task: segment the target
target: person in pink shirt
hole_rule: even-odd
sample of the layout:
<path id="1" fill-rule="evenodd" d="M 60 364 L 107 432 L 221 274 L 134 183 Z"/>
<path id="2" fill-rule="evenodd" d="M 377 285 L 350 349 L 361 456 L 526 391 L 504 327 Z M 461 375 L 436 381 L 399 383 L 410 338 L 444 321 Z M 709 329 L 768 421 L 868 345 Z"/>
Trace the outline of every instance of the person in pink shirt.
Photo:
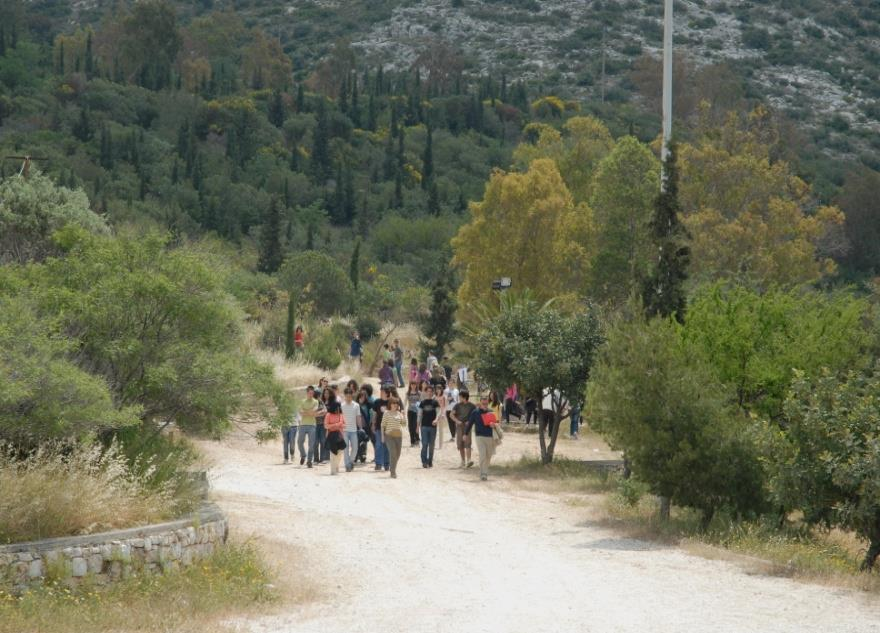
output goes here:
<path id="1" fill-rule="evenodd" d="M 506 423 L 510 424 L 510 414 L 515 409 L 518 396 L 518 389 L 516 383 L 515 383 L 508 387 L 505 393 L 504 410 L 504 418 Z"/>

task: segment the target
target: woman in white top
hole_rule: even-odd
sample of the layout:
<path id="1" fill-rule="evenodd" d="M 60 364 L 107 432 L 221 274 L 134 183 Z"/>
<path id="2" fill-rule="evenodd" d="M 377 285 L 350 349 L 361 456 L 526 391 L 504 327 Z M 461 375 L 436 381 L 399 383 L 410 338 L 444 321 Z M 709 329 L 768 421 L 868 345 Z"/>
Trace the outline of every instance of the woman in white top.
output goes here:
<path id="1" fill-rule="evenodd" d="M 445 413 L 451 436 L 450 441 L 454 441 L 455 437 L 455 424 L 450 415 L 452 410 L 458 402 L 459 390 L 455 387 L 453 379 L 451 380 L 444 391 L 445 401 Z"/>
<path id="2" fill-rule="evenodd" d="M 435 393 L 434 397 L 438 401 L 439 405 L 436 418 L 437 420 L 437 432 L 435 436 L 435 446 L 442 449 L 445 431 L 444 430 L 445 426 L 442 424 L 442 420 L 446 417 L 447 409 L 447 400 L 442 386 L 438 384 L 435 388 Z"/>

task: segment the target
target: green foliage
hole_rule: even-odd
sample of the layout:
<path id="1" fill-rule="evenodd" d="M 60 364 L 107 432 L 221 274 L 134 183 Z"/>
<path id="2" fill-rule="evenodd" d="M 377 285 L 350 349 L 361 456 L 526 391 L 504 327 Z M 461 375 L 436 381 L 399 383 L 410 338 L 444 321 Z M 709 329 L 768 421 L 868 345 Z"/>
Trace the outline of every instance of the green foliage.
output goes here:
<path id="1" fill-rule="evenodd" d="M 681 334 L 706 363 L 715 378 L 731 388 L 740 407 L 763 418 L 781 419 L 783 403 L 796 368 L 813 375 L 824 366 L 836 372 L 862 367 L 867 361 L 873 337 L 865 327 L 870 313 L 867 302 L 842 291 L 828 294 L 809 290 L 775 290 L 759 293 L 744 287 L 717 284 L 699 290 L 689 306 L 687 321 Z"/>
<path id="2" fill-rule="evenodd" d="M 637 313 L 635 318 L 619 320 L 611 327 L 594 369 L 587 397 L 591 426 L 603 435 L 614 448 L 624 451 L 639 479 L 649 485 L 652 492 L 681 505 L 697 508 L 703 513 L 704 526 L 708 525 L 717 510 L 727 508 L 740 513 L 763 511 L 762 473 L 756 452 L 749 440 L 745 420 L 730 404 L 730 392 L 713 377 L 710 367 L 681 341 L 677 325 L 667 319 L 657 318 L 645 322 Z"/>
<path id="3" fill-rule="evenodd" d="M 170 419 L 191 430 L 218 432 L 227 427 L 229 415 L 241 406 L 246 393 L 276 397 L 277 404 L 282 404 L 270 371 L 242 355 L 241 311 L 223 288 L 223 263 L 190 247 L 169 247 L 167 237 L 155 234 L 139 238 L 124 237 L 113 239 L 67 230 L 58 237 L 68 256 L 28 270 L 28 279 L 41 314 L 56 315 L 61 329 L 77 339 L 77 355 L 81 365 L 106 380 L 118 406 L 141 406 L 143 419 L 160 423 Z"/>
<path id="4" fill-rule="evenodd" d="M 565 403 L 581 401 L 597 350 L 603 340 L 598 317 L 592 308 L 583 306 L 571 315 L 551 306 L 540 307 L 533 301 L 526 299 L 515 303 L 503 304 L 497 316 L 482 323 L 473 343 L 473 366 L 477 373 L 495 389 L 516 383 L 521 393 L 539 397 L 546 390 L 556 391 L 561 398 L 554 398 L 553 410 L 555 418 L 549 446 L 545 442 L 545 423 L 541 420 L 539 437 L 543 463 L 552 462 L 561 421 L 565 415 Z"/>
<path id="5" fill-rule="evenodd" d="M 70 359 L 77 343 L 60 335 L 54 321 L 40 319 L 25 297 L 0 295 L 0 441 L 10 441 L 22 446 L 33 446 L 51 439 L 84 439 L 101 431 L 138 424 L 139 407 L 135 405 L 117 411 L 106 381 L 77 367 Z"/>
<path id="6" fill-rule="evenodd" d="M 279 282 L 291 295 L 296 297 L 298 305 L 303 306 L 308 302 L 319 316 L 328 316 L 349 310 L 353 290 L 350 278 L 336 261 L 327 254 L 315 251 L 304 251 L 286 259 L 278 274 Z"/>
<path id="7" fill-rule="evenodd" d="M 339 366 L 343 359 L 343 351 L 347 346 L 347 338 L 334 329 L 331 325 L 321 325 L 312 330 L 306 350 L 306 358 L 319 367 L 328 371 L 333 371 Z"/>
<path id="8" fill-rule="evenodd" d="M 457 307 L 455 298 L 445 276 L 441 275 L 436 278 L 431 290 L 431 305 L 430 310 L 423 323 L 423 331 L 428 340 L 422 342 L 423 351 L 425 356 L 431 351 L 439 358 L 443 358 L 453 340 L 455 333 L 455 315 Z"/>
<path id="9" fill-rule="evenodd" d="M 797 373 L 785 403 L 786 428 L 782 430 L 774 425 L 766 425 L 770 487 L 774 500 L 784 508 L 801 510 L 806 521 L 853 531 L 869 544 L 863 563 L 863 569 L 871 569 L 880 551 L 880 410 L 876 396 L 880 389 L 880 374 L 876 370 L 866 373 L 850 372 L 842 378 L 827 370 L 811 380 L 803 371 Z"/>
<path id="10" fill-rule="evenodd" d="M 12 262 L 23 263 L 41 259 L 57 251 L 51 239 L 53 233 L 66 225 L 74 225 L 96 234 L 107 234 L 108 227 L 102 218 L 90 209 L 88 197 L 81 189 L 70 189 L 56 185 L 46 176 L 32 170 L 30 178 L 13 177 L 0 181 L 0 264 Z"/>
<path id="11" fill-rule="evenodd" d="M 642 294 L 645 310 L 648 316 L 674 317 L 680 321 L 684 320 L 687 302 L 684 285 L 687 278 L 690 259 L 689 235 L 679 219 L 678 182 L 678 174 L 676 164 L 676 149 L 674 144 L 670 144 L 664 167 L 664 187 L 656 199 L 654 214 L 651 220 L 651 237 L 656 251 L 656 259 L 650 276 L 644 280 Z"/>
<path id="12" fill-rule="evenodd" d="M 381 333 L 381 324 L 370 312 L 358 314 L 354 324 L 354 330 L 358 332 L 362 341 L 365 343 L 374 339 Z"/>
<path id="13" fill-rule="evenodd" d="M 279 199 L 273 197 L 266 212 L 260 235 L 260 255 L 258 265 L 258 271 L 272 274 L 277 271 L 281 265 L 283 258 L 281 239 L 281 212 Z"/>

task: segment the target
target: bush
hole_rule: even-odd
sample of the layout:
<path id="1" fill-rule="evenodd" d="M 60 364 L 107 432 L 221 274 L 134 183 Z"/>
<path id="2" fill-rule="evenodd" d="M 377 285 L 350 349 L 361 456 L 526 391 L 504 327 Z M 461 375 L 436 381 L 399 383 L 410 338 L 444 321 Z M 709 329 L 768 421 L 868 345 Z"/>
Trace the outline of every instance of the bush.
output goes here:
<path id="1" fill-rule="evenodd" d="M 362 314 L 357 317 L 354 328 L 359 334 L 363 342 L 368 342 L 374 339 L 381 331 L 381 325 L 376 318 L 369 314 Z"/>
<path id="2" fill-rule="evenodd" d="M 638 314 L 632 320 L 619 322 L 611 330 L 592 375 L 588 397 L 591 425 L 607 439 L 613 448 L 624 451 L 637 477 L 648 485 L 652 492 L 680 505 L 694 507 L 702 512 L 704 526 L 708 526 L 716 511 L 726 507 L 741 514 L 764 510 L 763 479 L 756 451 L 750 442 L 745 421 L 730 405 L 731 393 L 713 378 L 711 369 L 682 343 L 675 323 L 661 319 L 644 322 Z"/>
<path id="3" fill-rule="evenodd" d="M 133 468 L 116 444 L 105 450 L 99 443 L 82 445 L 46 444 L 23 459 L 9 446 L 0 448 L 0 542 L 28 541 L 52 537 L 93 533 L 111 529 L 136 526 L 172 518 L 191 506 L 193 500 L 175 498 L 170 483 L 149 482 L 150 459 L 145 460 L 142 469 Z"/>
<path id="4" fill-rule="evenodd" d="M 880 373 L 876 370 L 865 374 L 850 372 L 842 379 L 827 371 L 813 380 L 798 372 L 785 403 L 786 428 L 782 431 L 775 425 L 765 426 L 766 447 L 771 489 L 774 500 L 784 508 L 801 510 L 807 523 L 852 530 L 869 544 L 862 566 L 865 570 L 872 568 L 880 551 L 880 407 L 876 398 L 880 388 Z"/>
<path id="5" fill-rule="evenodd" d="M 318 316 L 327 316 L 348 311 L 351 305 L 353 287 L 349 276 L 333 258 L 324 253 L 313 251 L 305 251 L 285 260 L 278 274 L 280 284 L 295 297 L 298 306 L 311 305 Z"/>
<path id="6" fill-rule="evenodd" d="M 328 371 L 334 370 L 339 366 L 343 359 L 342 351 L 347 348 L 347 333 L 341 337 L 339 332 L 334 330 L 333 325 L 325 325 L 314 328 L 309 343 L 306 347 L 306 358 L 311 362 Z"/>

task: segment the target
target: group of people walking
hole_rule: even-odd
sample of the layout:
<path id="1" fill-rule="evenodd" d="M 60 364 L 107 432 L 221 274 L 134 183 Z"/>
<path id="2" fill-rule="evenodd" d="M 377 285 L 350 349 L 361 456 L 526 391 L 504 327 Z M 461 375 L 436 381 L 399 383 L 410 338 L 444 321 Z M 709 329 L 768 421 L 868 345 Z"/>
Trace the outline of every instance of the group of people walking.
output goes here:
<path id="1" fill-rule="evenodd" d="M 497 444 L 501 442 L 500 409 L 492 406 L 489 396 L 481 396 L 473 403 L 467 388 L 467 370 L 465 366 L 453 379 L 450 366 L 445 367 L 431 354 L 423 365 L 412 359 L 408 373 L 409 383 L 403 395 L 403 354 L 396 339 L 393 347 L 385 345 L 389 356 L 383 359 L 378 395 L 371 384 L 358 385 L 353 379 L 341 388 L 322 378 L 316 386 L 309 386 L 295 419 L 282 430 L 284 463 L 295 461 L 296 446 L 299 453 L 299 464 L 311 468 L 318 463 L 329 462 L 331 475 L 339 474 L 341 461 L 346 472 L 351 472 L 357 464 L 366 464 L 368 448 L 372 446 L 374 471 L 389 471 L 391 478 L 396 478 L 404 441 L 408 438 L 410 447 L 420 447 L 421 466 L 426 469 L 434 468 L 434 452 L 444 447 L 446 428 L 460 455 L 460 469 L 473 468 L 472 443 L 478 444 L 480 479 L 488 480 L 489 466 Z M 361 350 L 356 334 L 352 343 L 352 356 Z"/>

